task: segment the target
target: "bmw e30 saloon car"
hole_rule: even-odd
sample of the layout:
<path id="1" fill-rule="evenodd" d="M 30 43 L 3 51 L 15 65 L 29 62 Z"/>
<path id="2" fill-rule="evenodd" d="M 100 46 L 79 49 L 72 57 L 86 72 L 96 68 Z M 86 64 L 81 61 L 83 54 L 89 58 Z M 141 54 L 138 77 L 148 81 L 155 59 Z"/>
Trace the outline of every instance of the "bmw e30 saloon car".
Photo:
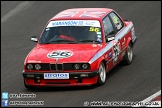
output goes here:
<path id="1" fill-rule="evenodd" d="M 24 84 L 26 88 L 42 87 L 49 86 L 81 86 L 92 85 L 96 84 L 101 85 L 105 84 L 106 80 L 106 72 L 108 72 L 118 64 L 121 62 L 128 65 L 132 63 L 133 57 L 133 47 L 137 39 L 135 32 L 134 27 L 132 22 L 127 20 L 123 20 L 121 16 L 116 12 L 112 9 L 106 8 L 76 8 L 65 10 L 59 13 L 49 20 L 46 25 L 40 36 L 32 36 L 31 39 L 32 41 L 37 42 L 36 45 L 27 56 L 24 63 L 24 68 L 23 72 Z"/>

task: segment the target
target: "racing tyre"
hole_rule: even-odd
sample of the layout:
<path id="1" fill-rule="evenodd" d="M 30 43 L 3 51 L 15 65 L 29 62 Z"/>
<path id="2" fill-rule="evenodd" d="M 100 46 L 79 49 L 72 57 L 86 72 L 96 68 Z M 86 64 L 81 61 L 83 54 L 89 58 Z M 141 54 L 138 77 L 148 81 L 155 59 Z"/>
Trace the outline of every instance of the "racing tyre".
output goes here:
<path id="1" fill-rule="evenodd" d="M 33 89 L 37 87 L 31 86 L 26 85 L 25 80 L 24 81 L 24 86 L 28 89 Z"/>
<path id="2" fill-rule="evenodd" d="M 133 55 L 133 51 L 131 43 L 129 43 L 128 47 L 123 60 L 122 63 L 122 64 L 127 65 L 128 65 L 132 63 Z"/>
<path id="3" fill-rule="evenodd" d="M 100 86 L 104 84 L 105 84 L 106 80 L 106 75 L 105 64 L 104 66 L 103 61 L 100 65 L 99 69 L 98 80 L 98 85 L 100 85 Z"/>

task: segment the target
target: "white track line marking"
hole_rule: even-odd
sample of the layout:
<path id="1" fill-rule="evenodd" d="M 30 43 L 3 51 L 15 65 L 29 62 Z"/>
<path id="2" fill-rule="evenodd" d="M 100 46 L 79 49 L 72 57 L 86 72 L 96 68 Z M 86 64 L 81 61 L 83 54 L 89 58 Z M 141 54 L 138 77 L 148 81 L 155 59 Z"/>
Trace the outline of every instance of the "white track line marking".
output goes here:
<path id="1" fill-rule="evenodd" d="M 1 18 L 1 23 L 3 23 L 12 16 L 22 10 L 25 6 L 29 5 L 29 1 L 24 1 L 26 2 L 23 2 L 15 7 L 15 8 L 11 10 L 7 13 Z"/>
<path id="2" fill-rule="evenodd" d="M 161 95 L 161 90 L 159 91 L 147 98 L 140 102 L 143 103 L 149 102 L 158 96 Z M 135 104 L 137 105 L 133 105 L 132 107 L 139 107 L 144 105 Z"/>

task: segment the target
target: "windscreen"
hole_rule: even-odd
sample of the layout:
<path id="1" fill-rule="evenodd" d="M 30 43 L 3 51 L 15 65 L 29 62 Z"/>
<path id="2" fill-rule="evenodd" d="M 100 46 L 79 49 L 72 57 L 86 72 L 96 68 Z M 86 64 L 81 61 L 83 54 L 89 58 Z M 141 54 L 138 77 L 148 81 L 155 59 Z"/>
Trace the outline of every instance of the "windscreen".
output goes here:
<path id="1" fill-rule="evenodd" d="M 53 21 L 49 22 L 49 23 L 43 32 L 42 37 L 41 35 L 40 42 L 38 42 L 42 44 L 51 43 L 65 43 L 69 42 L 82 43 L 95 43 L 93 42 L 101 43 L 102 41 L 101 29 L 100 22 L 96 20 L 59 20 L 57 21 Z"/>

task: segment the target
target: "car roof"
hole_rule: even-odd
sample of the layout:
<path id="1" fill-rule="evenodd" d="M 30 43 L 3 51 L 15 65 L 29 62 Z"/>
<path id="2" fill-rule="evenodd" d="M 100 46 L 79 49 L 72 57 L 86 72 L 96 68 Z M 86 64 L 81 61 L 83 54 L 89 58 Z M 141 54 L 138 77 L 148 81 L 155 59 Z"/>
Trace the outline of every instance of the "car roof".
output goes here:
<path id="1" fill-rule="evenodd" d="M 67 19 L 65 20 L 80 19 L 92 19 L 90 20 L 95 19 L 93 20 L 97 19 L 95 20 L 102 19 L 106 15 L 112 11 L 113 11 L 112 9 L 108 8 L 73 8 L 71 9 L 67 9 L 62 11 L 56 15 L 52 18 L 50 19 L 53 20 L 63 20 Z"/>

